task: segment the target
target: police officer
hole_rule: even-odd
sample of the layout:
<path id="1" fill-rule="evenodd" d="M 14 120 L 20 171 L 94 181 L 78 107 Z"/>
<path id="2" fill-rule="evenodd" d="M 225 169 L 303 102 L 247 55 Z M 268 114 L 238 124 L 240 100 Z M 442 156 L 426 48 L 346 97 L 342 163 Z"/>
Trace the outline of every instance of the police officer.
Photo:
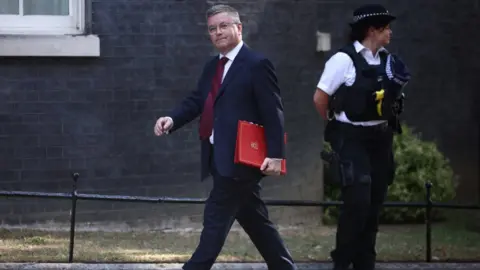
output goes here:
<path id="1" fill-rule="evenodd" d="M 339 170 L 335 171 L 341 188 L 341 198 L 343 202 L 340 211 L 337 228 L 336 247 L 331 253 L 335 270 L 348 269 L 351 263 L 356 270 L 370 270 L 375 268 L 376 253 L 375 249 L 379 214 L 386 195 L 388 186 L 392 183 L 394 175 L 394 163 L 392 146 L 394 132 L 400 132 L 398 117 L 403 110 L 403 88 L 410 78 L 409 72 L 399 57 L 390 53 L 383 47 L 390 43 L 391 33 L 390 24 L 395 18 L 383 6 L 374 4 L 360 7 L 354 11 L 349 43 L 338 51 L 327 61 L 314 95 L 314 101 L 316 108 L 323 118 L 328 121 L 325 131 L 325 141 L 329 142 L 338 160 L 338 166 L 329 166 Z"/>

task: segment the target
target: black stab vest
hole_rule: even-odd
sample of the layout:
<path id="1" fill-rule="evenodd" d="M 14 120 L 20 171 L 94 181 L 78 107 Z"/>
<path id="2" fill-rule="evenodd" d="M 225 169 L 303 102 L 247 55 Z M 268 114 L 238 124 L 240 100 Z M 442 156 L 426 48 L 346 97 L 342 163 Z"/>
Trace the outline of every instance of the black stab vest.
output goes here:
<path id="1" fill-rule="evenodd" d="M 337 113 L 344 111 L 349 120 L 356 122 L 362 121 L 383 120 L 389 120 L 392 116 L 392 107 L 395 99 L 394 94 L 389 91 L 388 86 L 390 83 L 386 73 L 386 65 L 387 53 L 383 51 L 379 52 L 381 60 L 381 65 L 372 65 L 368 64 L 361 54 L 356 52 L 353 43 L 340 49 L 339 51 L 347 54 L 352 60 L 356 70 L 356 77 L 353 85 L 349 86 L 342 84 L 330 99 L 329 106 L 329 111 Z M 380 100 L 376 100 L 376 91 L 383 91 L 383 98 Z"/>

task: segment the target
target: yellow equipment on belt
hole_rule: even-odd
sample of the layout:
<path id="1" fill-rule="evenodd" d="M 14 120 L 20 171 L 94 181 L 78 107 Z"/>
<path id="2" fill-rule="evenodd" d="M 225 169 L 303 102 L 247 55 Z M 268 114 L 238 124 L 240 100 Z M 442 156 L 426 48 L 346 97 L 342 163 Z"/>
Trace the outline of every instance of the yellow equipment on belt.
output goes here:
<path id="1" fill-rule="evenodd" d="M 383 89 L 380 90 L 375 92 L 375 100 L 378 101 L 377 106 L 377 112 L 379 116 L 382 116 L 382 103 L 384 96 L 384 94 L 385 90 Z"/>

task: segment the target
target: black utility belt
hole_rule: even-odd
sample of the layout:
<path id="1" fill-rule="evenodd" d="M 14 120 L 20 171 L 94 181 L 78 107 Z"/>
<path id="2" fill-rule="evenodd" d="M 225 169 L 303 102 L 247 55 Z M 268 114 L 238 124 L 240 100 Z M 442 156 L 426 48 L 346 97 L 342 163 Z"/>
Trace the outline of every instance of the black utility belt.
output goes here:
<path id="1" fill-rule="evenodd" d="M 386 131 L 389 127 L 389 126 L 388 122 L 384 122 L 376 125 L 356 125 L 349 123 L 343 122 L 336 120 L 332 120 L 332 122 L 339 127 L 351 130 L 373 130 Z"/>

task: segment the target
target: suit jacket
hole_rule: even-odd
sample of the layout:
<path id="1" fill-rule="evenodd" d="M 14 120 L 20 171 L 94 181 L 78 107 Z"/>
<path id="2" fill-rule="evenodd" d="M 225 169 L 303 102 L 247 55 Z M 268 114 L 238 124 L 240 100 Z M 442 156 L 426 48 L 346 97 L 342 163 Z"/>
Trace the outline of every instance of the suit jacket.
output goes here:
<path id="1" fill-rule="evenodd" d="M 222 176 L 234 178 L 253 178 L 258 179 L 264 176 L 258 168 L 233 163 L 234 157 L 237 133 L 237 125 L 239 120 L 250 121 L 264 126 L 267 146 L 267 156 L 271 158 L 285 158 L 284 140 L 284 123 L 283 106 L 275 70 L 271 62 L 259 53 L 255 52 L 244 44 L 235 58 L 225 77 L 214 102 L 214 143 L 213 148 L 215 165 L 218 173 Z M 211 89 L 212 80 L 220 57 L 216 56 L 207 62 L 199 79 L 196 89 L 177 107 L 170 113 L 175 126 L 169 132 L 173 132 L 201 115 L 206 98 Z M 209 175 L 210 145 L 209 140 L 203 140 L 201 150 L 201 176 L 202 180 Z"/>

